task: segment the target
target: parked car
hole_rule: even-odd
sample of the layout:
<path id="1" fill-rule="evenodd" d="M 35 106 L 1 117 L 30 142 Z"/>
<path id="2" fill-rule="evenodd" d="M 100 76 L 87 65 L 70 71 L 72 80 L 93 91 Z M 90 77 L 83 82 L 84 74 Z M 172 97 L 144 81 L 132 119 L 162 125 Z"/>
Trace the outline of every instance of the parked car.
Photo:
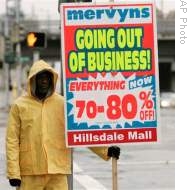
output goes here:
<path id="1" fill-rule="evenodd" d="M 161 92 L 160 95 L 160 104 L 161 108 L 174 108 L 175 106 L 175 93 L 173 92 Z"/>

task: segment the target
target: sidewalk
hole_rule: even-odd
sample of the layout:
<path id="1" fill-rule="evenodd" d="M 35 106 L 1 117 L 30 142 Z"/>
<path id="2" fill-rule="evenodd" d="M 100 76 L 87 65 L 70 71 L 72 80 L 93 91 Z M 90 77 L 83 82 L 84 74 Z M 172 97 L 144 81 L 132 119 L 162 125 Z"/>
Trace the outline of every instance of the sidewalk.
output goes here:
<path id="1" fill-rule="evenodd" d="M 2 99 L 1 99 L 0 116 L 0 146 L 1 144 L 0 152 L 0 189 L 3 190 L 11 190 L 16 189 L 11 187 L 10 187 L 9 183 L 6 177 L 6 166 L 5 149 L 5 138 L 6 128 L 8 113 L 5 108 L 2 107 Z M 1 92 L 0 97 L 2 97 L 2 93 Z"/>
<path id="2" fill-rule="evenodd" d="M 5 138 L 6 128 L 8 113 L 9 108 L 10 107 L 6 106 L 6 101 L 5 97 L 6 95 L 4 90 L 2 88 L 0 91 L 0 146 L 1 144 L 0 151 L 0 189 L 3 190 L 11 190 L 16 189 L 11 187 L 10 187 L 9 183 L 6 177 L 6 165 L 5 148 Z M 11 93 L 10 94 L 11 96 Z"/>

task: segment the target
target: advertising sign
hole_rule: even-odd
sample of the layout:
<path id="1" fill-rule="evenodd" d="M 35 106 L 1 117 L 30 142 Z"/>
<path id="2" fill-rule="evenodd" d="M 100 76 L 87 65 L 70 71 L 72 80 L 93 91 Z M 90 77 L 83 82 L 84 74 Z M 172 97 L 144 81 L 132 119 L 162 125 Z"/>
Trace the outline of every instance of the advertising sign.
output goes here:
<path id="1" fill-rule="evenodd" d="M 111 144 L 151 142 L 158 142 L 158 129 L 159 111 L 158 96 L 159 92 L 158 75 L 157 46 L 156 32 L 155 5 L 150 1 L 138 3 L 131 3 L 87 4 L 80 3 L 72 4 L 61 4 L 61 31 L 62 55 L 64 86 L 65 105 L 66 137 L 68 147 L 87 146 L 93 146 Z"/>

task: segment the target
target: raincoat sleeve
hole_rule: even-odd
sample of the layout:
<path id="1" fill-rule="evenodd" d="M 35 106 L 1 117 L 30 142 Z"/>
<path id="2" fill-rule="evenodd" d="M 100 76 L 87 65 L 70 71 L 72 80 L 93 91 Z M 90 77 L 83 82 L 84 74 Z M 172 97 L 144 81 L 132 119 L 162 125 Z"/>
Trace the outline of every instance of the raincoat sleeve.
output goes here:
<path id="1" fill-rule="evenodd" d="M 6 148 L 7 166 L 7 176 L 9 179 L 18 178 L 16 179 L 21 179 L 20 175 L 19 158 L 19 145 L 20 127 L 20 121 L 18 111 L 18 107 L 15 105 L 14 104 L 11 108 L 9 115 L 8 122 L 6 138 Z"/>
<path id="2" fill-rule="evenodd" d="M 107 157 L 108 147 L 90 147 L 89 149 L 103 159 L 107 161 L 108 160 L 111 158 L 108 156 Z"/>

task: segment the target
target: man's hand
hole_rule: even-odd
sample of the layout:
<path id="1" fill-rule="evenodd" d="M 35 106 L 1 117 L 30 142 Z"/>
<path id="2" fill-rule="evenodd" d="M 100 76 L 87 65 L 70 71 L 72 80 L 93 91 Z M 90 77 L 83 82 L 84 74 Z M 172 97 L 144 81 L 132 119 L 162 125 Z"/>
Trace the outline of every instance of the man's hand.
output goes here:
<path id="1" fill-rule="evenodd" d="M 115 157 L 113 158 L 119 159 L 120 153 L 120 148 L 117 146 L 110 146 L 108 149 L 108 154 L 106 154 L 110 157 Z"/>
<path id="2" fill-rule="evenodd" d="M 16 187 L 16 186 L 20 186 L 21 182 L 21 180 L 19 179 L 9 179 L 9 181 L 10 185 Z"/>

